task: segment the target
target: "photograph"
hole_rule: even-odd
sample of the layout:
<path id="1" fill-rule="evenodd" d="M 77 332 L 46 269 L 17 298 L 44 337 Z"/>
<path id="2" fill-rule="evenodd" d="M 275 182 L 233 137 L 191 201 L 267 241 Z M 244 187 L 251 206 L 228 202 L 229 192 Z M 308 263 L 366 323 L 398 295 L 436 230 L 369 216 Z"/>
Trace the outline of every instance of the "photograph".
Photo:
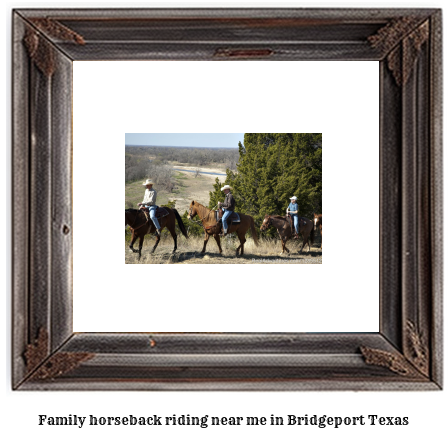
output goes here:
<path id="1" fill-rule="evenodd" d="M 289 263 L 322 264 L 322 134 L 294 133 L 188 134 L 157 134 L 127 133 L 125 149 L 125 221 L 125 263 L 215 264 L 230 263 L 281 263 L 285 260 Z"/>

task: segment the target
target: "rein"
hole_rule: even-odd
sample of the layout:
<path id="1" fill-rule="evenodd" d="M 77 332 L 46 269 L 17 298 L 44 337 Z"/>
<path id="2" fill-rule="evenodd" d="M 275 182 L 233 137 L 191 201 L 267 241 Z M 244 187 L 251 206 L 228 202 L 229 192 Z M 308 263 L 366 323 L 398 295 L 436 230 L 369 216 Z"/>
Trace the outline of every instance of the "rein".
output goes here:
<path id="1" fill-rule="evenodd" d="M 132 225 L 130 225 L 128 226 L 134 230 L 134 231 L 144 226 L 148 221 L 145 222 L 137 227 L 134 228 L 134 224 L 136 223 L 139 216 L 139 214 L 137 214 L 141 211 L 138 211 Z"/>
<path id="2" fill-rule="evenodd" d="M 267 224 L 266 222 L 266 226 L 265 230 L 272 226 L 278 230 L 281 228 L 277 228 L 277 227 L 274 223 L 274 219 L 278 219 L 280 218 L 275 218 L 270 215 L 267 217 L 269 218 Z M 285 219 L 286 222 L 290 224 L 292 223 L 287 219 Z M 291 228 L 292 230 L 292 227 Z"/>
<path id="3" fill-rule="evenodd" d="M 215 210 L 213 209 L 217 207 L 217 204 L 215 207 L 208 212 L 208 214 L 201 219 L 201 218 L 197 209 L 196 208 L 196 213 L 200 219 L 200 221 L 197 221 L 193 219 L 189 219 L 196 223 L 200 223 L 204 230 L 210 229 L 217 225 L 217 224 L 207 227 L 204 226 L 203 221 Z M 191 218 L 192 215 L 191 206 L 189 212 Z M 204 208 L 206 208 L 205 206 Z"/>

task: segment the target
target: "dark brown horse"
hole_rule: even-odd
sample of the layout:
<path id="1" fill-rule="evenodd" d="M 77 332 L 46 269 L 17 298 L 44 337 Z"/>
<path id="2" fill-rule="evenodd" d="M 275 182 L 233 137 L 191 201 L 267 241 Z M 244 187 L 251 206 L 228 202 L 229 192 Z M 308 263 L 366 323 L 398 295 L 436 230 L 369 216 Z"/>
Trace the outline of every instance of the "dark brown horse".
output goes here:
<path id="1" fill-rule="evenodd" d="M 291 220 L 284 216 L 272 215 L 266 215 L 260 228 L 261 231 L 266 231 L 271 226 L 276 228 L 282 243 L 282 255 L 286 251 L 289 255 L 290 252 L 286 246 L 286 242 L 294 236 L 293 231 L 294 226 L 291 226 Z M 311 239 L 311 244 L 314 243 L 314 227 L 313 222 L 306 218 L 300 216 L 299 221 L 299 232 L 302 236 L 303 242 L 300 252 L 301 253 L 307 242 L 310 250 L 311 250 L 310 241 Z"/>
<path id="2" fill-rule="evenodd" d="M 314 229 L 315 231 L 320 230 L 321 240 L 321 247 L 320 247 L 322 250 L 322 214 L 314 214 Z"/>
<path id="3" fill-rule="evenodd" d="M 216 221 L 216 211 L 207 208 L 196 201 L 192 201 L 190 205 L 187 218 L 191 220 L 197 215 L 198 215 L 204 229 L 205 235 L 203 248 L 201 252 L 204 253 L 210 236 L 214 237 L 218 246 L 220 255 L 222 252 L 219 233 L 221 229 L 221 224 Z M 232 233 L 236 233 L 239 239 L 240 244 L 236 250 L 236 255 L 238 257 L 240 249 L 242 257 L 244 254 L 244 244 L 246 241 L 245 235 L 250 227 L 252 237 L 256 245 L 258 246 L 258 239 L 254 223 L 252 216 L 239 213 L 240 218 L 240 222 L 231 224 L 228 230 L 228 234 Z"/>
<path id="4" fill-rule="evenodd" d="M 151 219 L 147 220 L 146 216 L 142 210 L 128 209 L 125 212 L 125 224 L 130 226 L 132 234 L 131 242 L 129 247 L 132 252 L 139 254 L 139 261 L 140 259 L 145 234 L 155 233 L 156 228 Z M 176 220 L 183 235 L 188 238 L 186 230 L 181 218 L 176 209 L 173 208 L 163 207 L 169 214 L 159 219 L 158 220 L 162 231 L 166 226 L 174 240 L 174 245 L 173 254 L 177 248 L 177 235 L 175 231 L 175 224 Z M 156 236 L 156 242 L 150 253 L 154 253 L 160 241 L 160 236 Z M 139 238 L 139 250 L 132 248 L 137 238 Z"/>

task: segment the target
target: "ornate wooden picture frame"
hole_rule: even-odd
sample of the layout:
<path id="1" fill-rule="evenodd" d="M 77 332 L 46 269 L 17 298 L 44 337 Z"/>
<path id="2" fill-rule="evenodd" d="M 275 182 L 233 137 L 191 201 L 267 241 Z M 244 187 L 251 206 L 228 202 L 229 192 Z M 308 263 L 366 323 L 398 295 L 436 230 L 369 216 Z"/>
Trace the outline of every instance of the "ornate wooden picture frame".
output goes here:
<path id="1" fill-rule="evenodd" d="M 13 224 L 13 361 L 12 388 L 24 390 L 83 389 L 140 390 L 429 390 L 442 388 L 442 61 L 441 10 L 429 9 L 146 9 L 62 10 L 13 10 L 13 196 L 14 201 L 13 216 L 25 219 Z M 162 60 L 230 61 L 235 60 L 370 60 L 379 61 L 380 102 L 380 331 L 376 333 L 74 333 L 72 327 L 72 61 L 77 60 Z"/>

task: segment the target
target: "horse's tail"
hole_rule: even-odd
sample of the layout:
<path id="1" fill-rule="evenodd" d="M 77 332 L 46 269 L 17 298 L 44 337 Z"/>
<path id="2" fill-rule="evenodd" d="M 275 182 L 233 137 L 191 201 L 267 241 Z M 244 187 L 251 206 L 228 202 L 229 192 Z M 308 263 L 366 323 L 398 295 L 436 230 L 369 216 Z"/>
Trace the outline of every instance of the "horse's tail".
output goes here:
<path id="1" fill-rule="evenodd" d="M 187 230 L 186 229 L 181 217 L 180 216 L 178 212 L 175 208 L 170 209 L 173 211 L 178 223 L 180 229 L 183 235 L 187 238 L 188 238 Z"/>
<path id="2" fill-rule="evenodd" d="M 251 234 L 255 244 L 257 246 L 259 245 L 258 238 L 255 227 L 254 220 L 252 216 L 250 216 L 250 220 Z"/>
<path id="3" fill-rule="evenodd" d="M 314 244 L 314 225 L 313 228 L 311 230 L 310 236 L 311 244 Z"/>

